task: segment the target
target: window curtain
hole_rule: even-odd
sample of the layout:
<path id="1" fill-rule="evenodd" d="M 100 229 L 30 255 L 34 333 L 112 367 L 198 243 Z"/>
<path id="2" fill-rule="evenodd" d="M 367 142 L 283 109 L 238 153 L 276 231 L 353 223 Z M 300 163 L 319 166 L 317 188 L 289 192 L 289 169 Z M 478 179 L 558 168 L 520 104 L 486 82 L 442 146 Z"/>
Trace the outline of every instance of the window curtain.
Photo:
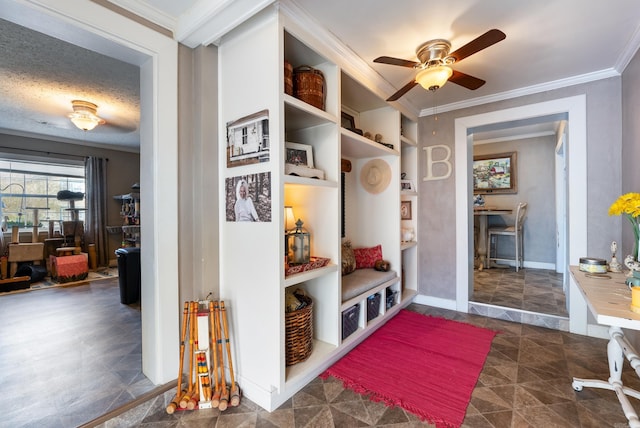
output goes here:
<path id="1" fill-rule="evenodd" d="M 106 233 L 107 205 L 107 191 L 106 187 L 107 171 L 107 159 L 94 157 L 88 157 L 85 161 L 86 199 L 86 207 L 87 211 L 85 217 L 86 225 L 85 238 L 88 244 L 95 244 L 97 264 L 99 266 L 108 266 L 108 238 Z"/>

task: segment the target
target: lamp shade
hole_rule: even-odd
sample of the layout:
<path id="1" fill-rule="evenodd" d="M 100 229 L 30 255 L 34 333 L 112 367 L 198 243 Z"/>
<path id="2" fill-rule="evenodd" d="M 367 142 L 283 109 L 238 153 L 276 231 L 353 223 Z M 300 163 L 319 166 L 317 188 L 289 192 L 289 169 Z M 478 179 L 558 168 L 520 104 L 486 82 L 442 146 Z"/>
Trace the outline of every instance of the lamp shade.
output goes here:
<path id="1" fill-rule="evenodd" d="M 289 231 L 295 227 L 295 218 L 293 210 L 294 209 L 290 206 L 285 206 L 285 231 Z"/>
<path id="2" fill-rule="evenodd" d="M 416 75 L 416 80 L 424 89 L 431 90 L 435 90 L 443 86 L 451 76 L 453 74 L 453 70 L 449 67 L 440 65 L 440 66 L 429 67 L 422 70 Z"/>

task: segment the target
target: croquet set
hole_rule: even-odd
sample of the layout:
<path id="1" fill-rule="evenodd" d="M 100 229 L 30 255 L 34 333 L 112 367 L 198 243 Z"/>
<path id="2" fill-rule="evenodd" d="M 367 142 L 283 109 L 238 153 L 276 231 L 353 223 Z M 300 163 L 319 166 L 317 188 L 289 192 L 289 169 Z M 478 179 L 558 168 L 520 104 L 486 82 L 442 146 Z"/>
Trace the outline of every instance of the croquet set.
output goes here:
<path id="1" fill-rule="evenodd" d="M 184 303 L 180 342 L 180 357 L 176 393 L 173 399 L 166 409 L 167 413 L 172 414 L 176 411 L 217 408 L 222 412 L 230 406 L 238 406 L 240 402 L 240 390 L 235 380 L 227 318 L 227 313 L 224 301 L 189 301 Z M 188 370 L 186 374 L 187 384 L 183 386 L 185 351 L 188 359 Z M 230 379 L 228 384 L 226 377 L 227 369 Z"/>

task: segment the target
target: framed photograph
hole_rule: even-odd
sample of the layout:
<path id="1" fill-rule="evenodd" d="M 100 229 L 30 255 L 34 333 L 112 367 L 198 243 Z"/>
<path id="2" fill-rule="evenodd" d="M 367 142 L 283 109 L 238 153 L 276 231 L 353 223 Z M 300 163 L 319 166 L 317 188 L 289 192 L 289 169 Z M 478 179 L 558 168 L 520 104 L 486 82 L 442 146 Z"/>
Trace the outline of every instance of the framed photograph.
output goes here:
<path id="1" fill-rule="evenodd" d="M 401 191 L 413 192 L 417 191 L 416 190 L 415 186 L 412 180 L 401 179 L 400 182 L 401 187 Z"/>
<path id="2" fill-rule="evenodd" d="M 517 152 L 502 153 L 487 155 L 474 156 L 473 168 L 474 194 L 512 194 L 517 193 Z"/>
<path id="3" fill-rule="evenodd" d="M 296 143 L 286 142 L 285 144 L 286 154 L 285 161 L 290 164 L 299 165 L 305 165 L 310 168 L 314 168 L 313 153 L 311 145 Z"/>
<path id="4" fill-rule="evenodd" d="M 410 201 L 401 201 L 401 205 L 400 209 L 401 215 L 401 220 L 411 220 L 412 218 L 412 202 Z"/>
<path id="5" fill-rule="evenodd" d="M 348 129 L 355 129 L 355 121 L 354 116 L 351 115 L 343 111 L 341 113 L 341 126 Z"/>
<path id="6" fill-rule="evenodd" d="M 225 183 L 225 195 L 226 217 L 226 222 L 270 222 L 272 217 L 271 210 L 272 201 L 271 180 L 271 172 L 264 172 L 226 178 Z"/>
<path id="7" fill-rule="evenodd" d="M 263 110 L 227 123 L 227 168 L 264 162 L 268 162 L 270 157 L 269 128 L 269 114 L 268 110 Z"/>

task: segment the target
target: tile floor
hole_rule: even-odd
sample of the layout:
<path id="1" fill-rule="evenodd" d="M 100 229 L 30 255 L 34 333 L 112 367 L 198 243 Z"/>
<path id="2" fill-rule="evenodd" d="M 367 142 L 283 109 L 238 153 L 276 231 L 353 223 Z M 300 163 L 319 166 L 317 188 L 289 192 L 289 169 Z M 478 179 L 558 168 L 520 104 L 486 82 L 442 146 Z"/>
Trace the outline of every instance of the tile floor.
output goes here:
<path id="1" fill-rule="evenodd" d="M 529 269 L 520 269 L 517 273 L 514 267 L 485 269 L 482 271 L 474 270 L 474 291 L 472 301 L 533 312 L 564 317 L 568 317 L 565 295 L 562 287 L 563 275 L 551 270 Z"/>
<path id="2" fill-rule="evenodd" d="M 573 376 L 602 379 L 607 379 L 606 341 L 545 328 L 412 304 L 407 309 L 427 314 L 446 317 L 499 331 L 473 393 L 463 426 L 472 428 L 485 427 L 627 427 L 626 419 L 613 392 L 586 388 L 581 392 L 575 392 L 570 385 Z M 172 398 L 175 391 L 170 391 L 98 426 L 103 428 L 120 427 L 260 427 L 278 428 L 327 427 L 424 427 L 431 426 L 399 408 L 388 408 L 343 388 L 338 380 L 317 378 L 271 414 L 263 410 L 244 397 L 239 406 L 222 412 L 216 409 L 177 412 L 172 415 L 166 413 L 165 408 Z M 627 386 L 640 388 L 640 381 L 627 366 L 622 379 Z M 634 401 L 637 411 L 640 403 Z"/>
<path id="3" fill-rule="evenodd" d="M 104 280 L 81 286 L 43 290 L 0 297 L 0 363 L 2 391 L 9 391 L 0 403 L 0 426 L 69 427 L 80 426 L 155 388 L 140 372 L 140 308 L 120 304 L 117 280 Z M 407 309 L 470 323 L 499 331 L 473 394 L 464 423 L 465 427 L 624 427 L 628 425 L 614 392 L 586 388 L 580 393 L 571 388 L 572 376 L 607 379 L 606 341 L 568 333 L 558 330 L 412 304 Z M 322 380 L 317 378 L 276 411 L 269 414 L 244 397 L 240 406 L 221 412 L 214 410 L 184 411 L 169 416 L 164 409 L 175 391 L 171 390 L 148 400 L 122 414 L 104 422 L 97 421 L 86 426 L 115 427 L 355 427 L 359 426 L 392 427 L 431 426 L 398 408 L 387 408 L 342 388 L 335 379 Z M 640 389 L 640 382 L 625 362 L 623 381 L 630 387 Z M 536 272 L 520 272 L 526 282 Z M 640 402 L 632 399 L 632 403 L 640 412 Z"/>

